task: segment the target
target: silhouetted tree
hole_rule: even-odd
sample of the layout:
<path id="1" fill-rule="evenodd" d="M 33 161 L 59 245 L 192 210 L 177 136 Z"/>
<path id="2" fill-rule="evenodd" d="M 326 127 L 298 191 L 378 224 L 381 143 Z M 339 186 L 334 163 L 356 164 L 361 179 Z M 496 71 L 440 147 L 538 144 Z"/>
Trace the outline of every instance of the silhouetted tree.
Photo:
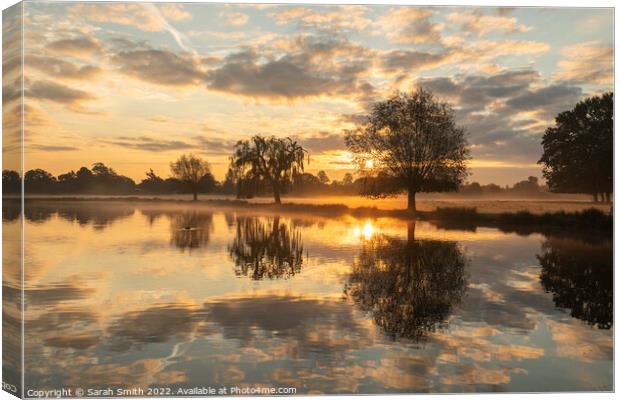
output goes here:
<path id="1" fill-rule="evenodd" d="M 62 193 L 73 193 L 78 192 L 78 179 L 77 175 L 73 170 L 64 174 L 60 174 L 57 178 L 58 184 L 58 191 Z"/>
<path id="2" fill-rule="evenodd" d="M 535 176 L 531 176 L 526 180 L 515 183 L 511 190 L 514 192 L 524 194 L 536 194 L 540 193 L 541 189 L 540 185 L 538 183 L 538 178 L 534 177 Z"/>
<path id="3" fill-rule="evenodd" d="M 21 193 L 21 179 L 19 173 L 15 171 L 6 169 L 2 171 L 2 190 L 3 194 L 14 193 Z"/>
<path id="4" fill-rule="evenodd" d="M 324 185 L 328 184 L 330 182 L 330 178 L 328 176 L 325 171 L 319 171 L 319 174 L 318 172 L 317 177 L 320 183 Z"/>
<path id="5" fill-rule="evenodd" d="M 92 173 L 91 177 L 85 176 L 87 181 L 79 185 L 88 187 L 88 192 L 103 193 L 132 193 L 135 189 L 135 182 L 131 179 L 125 176 L 119 175 L 111 168 L 100 162 L 96 162 L 91 169 Z"/>
<path id="6" fill-rule="evenodd" d="M 483 194 L 483 190 L 481 185 L 477 182 L 472 182 L 472 183 L 464 185 L 459 188 L 459 192 L 460 192 L 466 195 L 476 196 L 481 195 Z"/>
<path id="7" fill-rule="evenodd" d="M 415 240 L 415 227 L 412 223 L 408 230 L 408 239 L 401 239 L 379 234 L 363 242 L 361 250 L 354 262 L 348 283 L 345 287 L 345 294 L 363 309 L 372 313 L 375 323 L 394 339 L 402 337 L 417 340 L 424 338 L 429 331 L 433 331 L 447 319 L 454 305 L 460 302 L 466 287 L 465 273 L 466 259 L 456 242 L 442 241 Z"/>
<path id="8" fill-rule="evenodd" d="M 236 193 L 236 186 L 234 172 L 231 168 L 229 168 L 226 174 L 225 179 L 221 186 L 221 192 L 224 194 L 232 194 Z"/>
<path id="9" fill-rule="evenodd" d="M 236 237 L 229 247 L 229 252 L 236 266 L 236 275 L 249 276 L 253 279 L 274 278 L 279 278 L 292 276 L 300 272 L 303 262 L 303 244 L 299 229 L 289 228 L 288 224 L 281 222 L 279 217 L 275 217 L 270 224 L 257 218 L 248 218 L 244 217 L 237 219 Z"/>
<path id="10" fill-rule="evenodd" d="M 345 173 L 342 180 L 342 184 L 345 185 L 351 185 L 353 182 L 353 175 L 350 173 Z"/>
<path id="11" fill-rule="evenodd" d="M 162 178 L 156 175 L 152 168 L 146 174 L 147 177 L 138 184 L 138 188 L 142 191 L 150 193 L 163 193 L 167 191 L 166 181 Z"/>
<path id="12" fill-rule="evenodd" d="M 272 189 L 275 204 L 281 204 L 281 193 L 289 187 L 294 177 L 303 171 L 306 152 L 303 148 L 290 138 L 279 139 L 273 136 L 267 138 L 260 136 L 254 136 L 251 140 L 238 142 L 235 146 L 233 155 L 231 159 L 231 168 L 233 169 L 239 185 L 239 196 L 252 197 L 262 186 L 267 185 Z"/>
<path id="13" fill-rule="evenodd" d="M 612 327 L 613 319 L 613 249 L 611 241 L 603 241 L 593 244 L 571 239 L 549 238 L 542 244 L 542 253 L 537 256 L 541 266 L 540 282 L 546 291 L 553 293 L 553 301 L 557 307 L 569 309 L 571 316 L 603 329 L 608 329 Z"/>
<path id="14" fill-rule="evenodd" d="M 34 169 L 26 172 L 24 179 L 24 188 L 25 192 L 40 193 L 50 193 L 54 191 L 54 187 L 57 181 L 55 177 L 50 173 L 44 170 L 40 169 Z"/>
<path id="15" fill-rule="evenodd" d="M 561 112 L 555 119 L 555 125 L 546 129 L 542 142 L 544 152 L 539 162 L 544 164 L 543 173 L 551 192 L 578 193 L 591 193 L 597 202 L 599 194 L 608 202 L 613 189 L 613 93 L 607 93 L 601 96 L 592 97 L 578 103 L 573 110 Z"/>
<path id="16" fill-rule="evenodd" d="M 345 139 L 348 148 L 354 155 L 354 159 L 360 172 L 366 177 L 375 179 L 369 180 L 370 186 L 362 193 L 371 197 L 385 197 L 404 192 L 408 192 L 408 210 L 416 211 L 415 197 L 417 192 L 440 191 L 456 191 L 467 175 L 466 163 L 469 153 L 468 145 L 464 129 L 456 125 L 454 112 L 450 104 L 437 101 L 430 92 L 420 88 L 411 94 L 399 94 L 389 99 L 374 104 L 365 124 L 356 130 L 348 132 Z"/>
<path id="17" fill-rule="evenodd" d="M 177 161 L 170 163 L 171 172 L 172 176 L 185 184 L 191 191 L 193 195 L 193 199 L 197 201 L 197 195 L 202 187 L 201 182 L 206 175 L 211 174 L 210 170 L 210 166 L 208 162 L 191 154 L 187 155 L 182 155 Z"/>

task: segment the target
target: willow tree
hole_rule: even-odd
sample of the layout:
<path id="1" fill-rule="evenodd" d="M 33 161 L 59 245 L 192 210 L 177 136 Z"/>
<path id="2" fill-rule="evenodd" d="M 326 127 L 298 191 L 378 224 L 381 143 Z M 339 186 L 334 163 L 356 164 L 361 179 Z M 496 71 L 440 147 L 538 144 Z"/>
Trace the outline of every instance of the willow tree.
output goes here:
<path id="1" fill-rule="evenodd" d="M 372 107 L 365 124 L 352 131 L 348 131 L 345 139 L 347 146 L 354 156 L 354 161 L 365 182 L 362 194 L 375 198 L 393 196 L 402 193 L 408 193 L 408 210 L 416 211 L 415 197 L 417 192 L 431 192 L 456 191 L 467 175 L 466 161 L 470 155 L 465 129 L 456 125 L 454 109 L 447 103 L 438 101 L 429 91 L 420 88 L 414 92 L 398 94 L 387 100 L 375 103 Z"/>
<path id="2" fill-rule="evenodd" d="M 235 145 L 231 163 L 239 188 L 239 194 L 249 197 L 262 189 L 266 185 L 272 190 L 275 203 L 281 205 L 281 193 L 289 187 L 293 178 L 304 170 L 304 159 L 307 152 L 296 142 L 289 138 L 263 137 L 257 135 L 246 141 L 240 141 Z"/>
<path id="3" fill-rule="evenodd" d="M 193 195 L 193 200 L 197 200 L 197 195 L 202 181 L 206 176 L 211 174 L 210 170 L 210 166 L 208 162 L 196 156 L 191 154 L 187 155 L 182 155 L 177 161 L 170 163 L 171 172 L 172 176 L 188 186 Z"/>

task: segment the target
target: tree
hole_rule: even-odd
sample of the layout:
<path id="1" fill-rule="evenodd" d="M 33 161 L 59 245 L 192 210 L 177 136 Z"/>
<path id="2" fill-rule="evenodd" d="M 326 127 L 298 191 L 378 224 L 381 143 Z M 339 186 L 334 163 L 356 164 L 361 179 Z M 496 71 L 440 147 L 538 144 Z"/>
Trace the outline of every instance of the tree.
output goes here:
<path id="1" fill-rule="evenodd" d="M 162 193 L 166 192 L 168 188 L 164 179 L 160 177 L 151 169 L 146 174 L 146 179 L 144 179 L 138 184 L 138 188 L 142 191 L 149 193 Z"/>
<path id="2" fill-rule="evenodd" d="M 324 185 L 328 184 L 330 181 L 330 179 L 326 173 L 326 172 L 321 170 L 321 171 L 318 172 L 317 177 L 318 178 L 320 183 Z"/>
<path id="3" fill-rule="evenodd" d="M 283 138 L 255 136 L 247 141 L 239 141 L 235 146 L 233 155 L 231 159 L 231 167 L 235 172 L 239 186 L 239 195 L 250 197 L 264 185 L 268 185 L 272 190 L 275 203 L 281 205 L 281 193 L 291 185 L 293 178 L 304 170 L 304 159 L 307 152 L 296 142 L 289 138 Z"/>
<path id="4" fill-rule="evenodd" d="M 16 171 L 6 169 L 2 171 L 2 189 L 3 193 L 17 193 L 21 192 L 21 179 L 19 173 Z"/>
<path id="5" fill-rule="evenodd" d="M 345 173 L 342 180 L 342 184 L 348 186 L 353 184 L 353 175 L 350 173 Z"/>
<path id="6" fill-rule="evenodd" d="M 197 195 L 201 186 L 201 181 L 205 175 L 210 174 L 210 166 L 208 162 L 191 154 L 187 155 L 182 155 L 177 161 L 170 163 L 171 172 L 172 176 L 185 184 L 191 191 L 193 195 L 193 200 L 197 200 Z"/>
<path id="7" fill-rule="evenodd" d="M 529 176 L 527 180 L 525 180 L 515 183 L 511 190 L 516 193 L 525 194 L 537 194 L 541 192 L 541 188 L 538 183 L 538 178 L 533 176 Z"/>
<path id="8" fill-rule="evenodd" d="M 613 93 L 607 93 L 600 96 L 592 97 L 580 102 L 571 110 L 560 113 L 555 119 L 555 125 L 546 129 L 542 140 L 543 154 L 538 163 L 544 164 L 543 173 L 551 192 L 577 193 L 587 193 L 592 195 L 596 202 L 600 196 L 608 202 L 613 189 Z"/>
<path id="9" fill-rule="evenodd" d="M 115 171 L 111 168 L 104 165 L 104 163 L 99 162 L 95 163 L 94 163 L 92 168 L 92 172 L 95 176 L 106 177 L 111 176 L 115 176 L 117 175 Z"/>
<path id="10" fill-rule="evenodd" d="M 40 169 L 36 169 L 27 171 L 24 177 L 24 190 L 27 192 L 50 193 L 54 190 L 55 183 L 57 182 L 55 177 L 50 173 L 44 170 Z"/>
<path id="11" fill-rule="evenodd" d="M 456 126 L 454 109 L 447 103 L 437 101 L 430 92 L 420 88 L 416 92 L 398 94 L 389 99 L 374 104 L 365 124 L 352 131 L 347 132 L 345 140 L 348 148 L 354 155 L 354 161 L 358 169 L 370 184 L 362 194 L 372 197 L 382 197 L 393 196 L 404 192 L 408 193 L 408 210 L 416 212 L 415 196 L 418 192 L 441 191 L 456 191 L 467 176 L 466 160 L 469 156 L 469 149 L 464 128 Z"/>

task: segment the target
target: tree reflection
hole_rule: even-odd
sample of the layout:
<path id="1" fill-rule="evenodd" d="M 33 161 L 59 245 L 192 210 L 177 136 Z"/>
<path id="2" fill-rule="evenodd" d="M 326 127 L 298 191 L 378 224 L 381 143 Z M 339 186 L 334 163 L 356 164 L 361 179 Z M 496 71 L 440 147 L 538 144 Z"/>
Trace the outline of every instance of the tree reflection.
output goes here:
<path id="1" fill-rule="evenodd" d="M 197 211 L 184 213 L 176 212 L 170 214 L 171 226 L 171 236 L 170 243 L 183 251 L 187 250 L 189 251 L 204 246 L 209 242 L 211 234 L 213 230 L 213 215 L 210 213 L 198 212 Z"/>
<path id="2" fill-rule="evenodd" d="M 355 259 L 349 281 L 345 287 L 345 294 L 355 302 L 364 310 L 372 313 L 375 323 L 394 339 L 405 338 L 416 340 L 422 339 L 446 319 L 455 304 L 459 303 L 466 287 L 465 272 L 466 260 L 456 241 L 414 240 L 414 225 L 410 223 L 407 240 L 383 235 L 375 235 L 369 240 L 364 241 L 358 257 Z"/>
<path id="3" fill-rule="evenodd" d="M 613 252 L 611 242 L 605 241 L 594 244 L 571 239 L 548 238 L 542 245 L 542 253 L 537 256 L 542 268 L 540 278 L 541 283 L 545 291 L 553 293 L 553 301 L 557 307 L 569 309 L 571 316 L 603 329 L 611 329 L 613 322 Z"/>
<path id="4" fill-rule="evenodd" d="M 291 228 L 278 217 L 273 218 L 270 223 L 256 218 L 239 217 L 237 223 L 236 236 L 229 248 L 229 252 L 235 264 L 236 274 L 240 276 L 247 276 L 257 280 L 265 278 L 273 279 L 293 276 L 301 270 L 303 262 L 303 244 L 299 229 Z"/>

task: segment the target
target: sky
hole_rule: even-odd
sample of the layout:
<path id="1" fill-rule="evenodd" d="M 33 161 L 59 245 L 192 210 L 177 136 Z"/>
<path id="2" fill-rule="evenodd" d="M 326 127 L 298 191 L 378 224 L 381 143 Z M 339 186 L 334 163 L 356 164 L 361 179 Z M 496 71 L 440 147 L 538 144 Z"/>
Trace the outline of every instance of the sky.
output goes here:
<path id="1" fill-rule="evenodd" d="M 223 179 L 234 143 L 258 134 L 294 138 L 310 151 L 309 173 L 324 170 L 334 180 L 354 170 L 344 142 L 344 132 L 362 121 L 373 103 L 421 85 L 455 107 L 457 123 L 466 128 L 472 151 L 469 182 L 512 184 L 531 175 L 540 176 L 541 137 L 557 113 L 572 108 L 578 101 L 613 89 L 613 10 L 600 8 L 513 8 L 376 6 L 342 6 L 125 3 L 60 3 L 28 2 L 24 10 L 25 169 L 44 168 L 55 175 L 100 161 L 139 182 L 150 168 L 163 177 L 169 176 L 169 163 L 184 153 L 193 153 L 209 160 L 216 179 Z"/>

